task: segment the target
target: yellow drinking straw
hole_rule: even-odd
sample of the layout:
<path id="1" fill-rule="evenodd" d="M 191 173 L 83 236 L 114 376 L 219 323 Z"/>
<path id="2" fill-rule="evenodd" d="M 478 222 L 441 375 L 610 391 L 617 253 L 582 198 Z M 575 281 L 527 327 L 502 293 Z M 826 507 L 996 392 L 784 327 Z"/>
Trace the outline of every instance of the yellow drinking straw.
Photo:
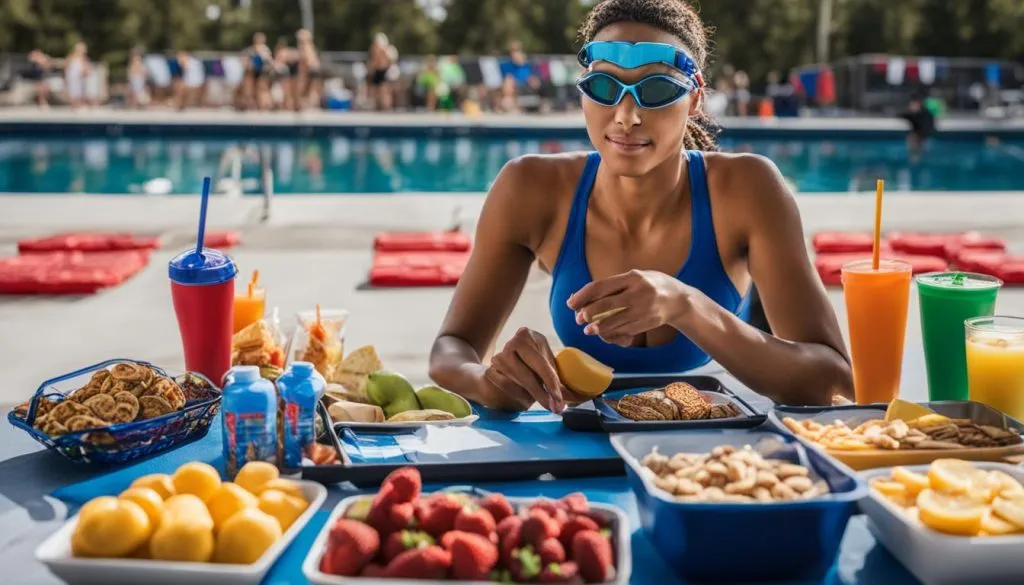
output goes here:
<path id="1" fill-rule="evenodd" d="M 873 245 L 872 267 L 876 272 L 879 268 L 880 260 L 881 215 L 882 213 L 882 199 L 884 188 L 884 180 L 878 179 L 876 185 L 875 214 Z"/>
<path id="2" fill-rule="evenodd" d="M 254 269 L 250 283 L 248 285 L 248 297 L 251 298 L 253 297 L 254 290 L 259 278 L 259 271 Z"/>

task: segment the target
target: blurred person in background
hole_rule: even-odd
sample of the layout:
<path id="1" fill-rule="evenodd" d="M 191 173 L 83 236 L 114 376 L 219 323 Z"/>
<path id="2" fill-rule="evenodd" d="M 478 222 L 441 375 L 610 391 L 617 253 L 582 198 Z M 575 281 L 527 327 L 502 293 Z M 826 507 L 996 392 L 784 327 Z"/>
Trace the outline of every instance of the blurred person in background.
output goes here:
<path id="1" fill-rule="evenodd" d="M 908 109 L 900 116 L 909 122 L 910 128 L 906 139 L 909 152 L 912 160 L 916 160 L 924 150 L 930 137 L 935 129 L 935 117 L 924 105 L 920 96 L 915 95 L 910 98 Z"/>
<path id="2" fill-rule="evenodd" d="M 748 74 L 742 70 L 737 70 L 733 77 L 733 93 L 736 115 L 743 117 L 749 115 L 749 105 L 751 100 L 750 85 L 750 80 Z"/>
<path id="3" fill-rule="evenodd" d="M 464 69 L 455 55 L 449 55 L 442 58 L 439 65 L 439 72 L 442 83 L 447 86 L 448 90 L 447 95 L 440 100 L 439 107 L 446 110 L 455 109 L 460 102 L 464 99 L 467 82 L 466 74 Z"/>
<path id="4" fill-rule="evenodd" d="M 717 117 L 726 116 L 728 109 L 731 90 L 731 86 L 727 79 L 719 79 L 716 82 L 714 91 L 708 92 L 708 96 L 705 100 L 705 109 L 710 116 Z"/>
<path id="5" fill-rule="evenodd" d="M 290 47 L 286 37 L 279 37 L 274 50 L 272 66 L 272 82 L 280 88 L 281 100 L 274 100 L 274 109 L 296 110 L 294 101 L 296 96 L 296 85 L 299 67 L 299 56 L 297 50 Z"/>
<path id="6" fill-rule="evenodd" d="M 142 108 L 148 105 L 150 100 L 147 89 L 147 74 L 145 65 L 143 59 L 143 51 L 141 47 L 135 47 L 131 50 L 126 69 L 128 84 L 128 88 L 127 103 L 129 108 Z"/>
<path id="7" fill-rule="evenodd" d="M 65 84 L 69 105 L 73 108 L 79 108 L 87 104 L 86 97 L 86 81 L 91 72 L 91 66 L 87 53 L 87 45 L 79 40 L 75 45 L 65 60 L 64 67 Z"/>
<path id="8" fill-rule="evenodd" d="M 176 60 L 180 67 L 181 75 L 176 90 L 175 100 L 178 109 L 183 110 L 190 106 L 201 106 L 203 102 L 203 91 L 205 79 L 204 64 L 186 50 L 178 50 Z"/>
<path id="9" fill-rule="evenodd" d="M 389 71 L 394 64 L 389 50 L 390 46 L 387 35 L 378 31 L 368 51 L 368 61 L 366 65 L 369 85 L 370 98 L 373 102 L 376 109 L 380 111 L 386 111 L 391 109 L 392 105 L 391 84 L 389 80 Z"/>
<path id="10" fill-rule="evenodd" d="M 322 79 L 320 58 L 311 33 L 305 29 L 299 29 L 296 34 L 299 55 L 298 62 L 298 75 L 294 84 L 295 95 L 294 100 L 296 110 L 301 110 L 308 106 L 319 107 L 320 103 L 320 84 Z"/>
<path id="11" fill-rule="evenodd" d="M 540 87 L 540 81 L 531 64 L 527 62 L 527 57 L 519 41 L 512 41 L 509 45 L 508 58 L 501 65 L 501 71 L 503 80 L 500 96 L 496 109 L 500 111 L 511 112 L 516 112 L 520 111 L 518 98 L 521 92 L 525 90 L 536 92 Z"/>
<path id="12" fill-rule="evenodd" d="M 415 84 L 415 92 L 417 96 L 422 102 L 423 107 L 429 111 L 436 111 L 438 102 L 438 91 L 441 84 L 441 80 L 436 57 L 432 55 L 426 57 L 422 67 L 417 76 Z"/>
<path id="13" fill-rule="evenodd" d="M 52 73 L 53 65 L 50 58 L 40 50 L 37 49 L 30 52 L 28 56 L 28 67 L 22 74 L 22 78 L 33 83 L 33 87 L 35 91 L 36 102 L 39 108 L 44 110 L 49 108 L 49 88 L 47 80 L 48 76 Z"/>
<path id="14" fill-rule="evenodd" d="M 252 44 L 243 51 L 242 58 L 245 65 L 245 76 L 240 86 L 243 109 L 254 108 L 265 110 L 270 108 L 269 83 L 269 73 L 273 60 L 273 56 L 266 42 L 266 34 L 257 31 L 252 38 Z"/>

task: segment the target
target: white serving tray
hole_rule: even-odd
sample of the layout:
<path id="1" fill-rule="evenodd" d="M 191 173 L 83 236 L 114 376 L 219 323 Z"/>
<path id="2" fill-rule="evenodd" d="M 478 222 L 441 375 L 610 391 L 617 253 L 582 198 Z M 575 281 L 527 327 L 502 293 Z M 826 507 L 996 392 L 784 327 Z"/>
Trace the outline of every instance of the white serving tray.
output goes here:
<path id="1" fill-rule="evenodd" d="M 897 506 L 873 489 L 869 489 L 870 495 L 861 501 L 861 508 L 869 519 L 868 526 L 873 535 L 925 585 L 1020 585 L 1024 580 L 1024 535 L 973 537 L 949 535 L 935 531 L 910 518 Z M 1001 470 L 1024 484 L 1024 470 L 1014 465 L 991 462 L 971 462 L 977 468 L 987 470 Z M 876 477 L 890 477 L 892 468 L 880 468 L 860 473 L 866 481 Z M 910 470 L 926 474 L 930 465 L 905 466 Z"/>
<path id="2" fill-rule="evenodd" d="M 141 559 L 76 558 L 71 555 L 71 537 L 78 521 L 78 515 L 70 519 L 36 549 L 36 559 L 45 564 L 53 574 L 70 585 L 177 585 L 191 583 L 198 585 L 258 585 L 273 564 L 322 505 L 328 490 L 322 485 L 313 481 L 296 480 L 309 504 L 303 513 L 275 543 L 254 563 L 249 565 L 164 561 Z"/>
<path id="3" fill-rule="evenodd" d="M 420 580 L 344 577 L 323 573 L 319 568 L 322 555 L 325 549 L 327 539 L 334 523 L 351 505 L 369 496 L 352 496 L 341 501 L 334 509 L 313 544 L 302 566 L 303 574 L 313 585 L 344 585 L 348 584 L 371 585 L 411 585 L 420 584 L 439 585 L 457 582 L 453 580 Z M 607 585 L 628 585 L 631 573 L 631 551 L 630 542 L 631 532 L 626 514 L 619 507 L 590 501 L 589 506 L 610 519 L 616 543 L 615 557 L 616 561 L 616 574 L 614 580 L 607 582 Z M 509 502 L 518 510 L 540 499 L 508 497 Z M 457 581 L 469 585 L 494 585 L 491 581 Z"/>

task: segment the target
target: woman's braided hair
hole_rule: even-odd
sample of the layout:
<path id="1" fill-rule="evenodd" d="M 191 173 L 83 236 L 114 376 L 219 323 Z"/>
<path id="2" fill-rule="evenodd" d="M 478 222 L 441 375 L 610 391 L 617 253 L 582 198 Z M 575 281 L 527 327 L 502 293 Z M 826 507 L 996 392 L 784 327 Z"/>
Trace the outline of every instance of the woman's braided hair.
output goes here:
<path id="1" fill-rule="evenodd" d="M 579 28 L 578 37 L 582 43 L 590 42 L 601 29 L 619 22 L 636 22 L 645 24 L 679 37 L 702 71 L 706 68 L 710 43 L 708 30 L 695 10 L 684 0 L 604 0 L 595 6 L 587 15 Z M 717 150 L 715 139 L 716 128 L 710 116 L 702 110 L 698 115 L 689 118 L 684 138 L 684 148 L 693 150 L 710 151 Z"/>

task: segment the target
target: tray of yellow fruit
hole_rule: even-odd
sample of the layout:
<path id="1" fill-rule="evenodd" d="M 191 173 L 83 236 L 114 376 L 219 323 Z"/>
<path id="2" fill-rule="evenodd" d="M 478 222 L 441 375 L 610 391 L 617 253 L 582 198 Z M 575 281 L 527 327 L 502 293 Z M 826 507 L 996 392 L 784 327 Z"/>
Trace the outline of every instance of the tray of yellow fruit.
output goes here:
<path id="1" fill-rule="evenodd" d="M 207 585 L 257 584 L 325 500 L 326 488 L 318 483 L 279 478 L 276 466 L 258 461 L 242 467 L 234 482 L 223 482 L 215 469 L 206 463 L 187 463 L 170 475 L 154 474 L 137 478 L 129 488 L 115 496 L 101 496 L 88 501 L 77 514 L 38 547 L 35 555 L 52 573 L 69 584 L 88 583 L 153 585 L 191 583 Z"/>
<path id="2" fill-rule="evenodd" d="M 897 399 L 888 404 L 855 405 L 828 407 L 802 407 L 778 406 L 769 415 L 769 420 L 777 427 L 792 433 L 807 444 L 820 449 L 852 468 L 858 470 L 905 465 L 927 464 L 937 459 L 953 457 L 972 461 L 1001 461 L 1010 456 L 1024 452 L 1024 424 L 985 404 L 968 401 L 945 401 L 917 403 Z"/>
<path id="3" fill-rule="evenodd" d="M 991 462 L 969 462 L 961 459 L 943 458 L 926 465 L 877 469 L 860 473 L 870 486 L 870 495 L 861 502 L 861 508 L 868 517 L 868 526 L 875 537 L 921 581 L 929 585 L 949 585 L 965 583 L 1020 584 L 1024 571 L 1024 518 L 1024 470 L 1014 465 Z"/>

